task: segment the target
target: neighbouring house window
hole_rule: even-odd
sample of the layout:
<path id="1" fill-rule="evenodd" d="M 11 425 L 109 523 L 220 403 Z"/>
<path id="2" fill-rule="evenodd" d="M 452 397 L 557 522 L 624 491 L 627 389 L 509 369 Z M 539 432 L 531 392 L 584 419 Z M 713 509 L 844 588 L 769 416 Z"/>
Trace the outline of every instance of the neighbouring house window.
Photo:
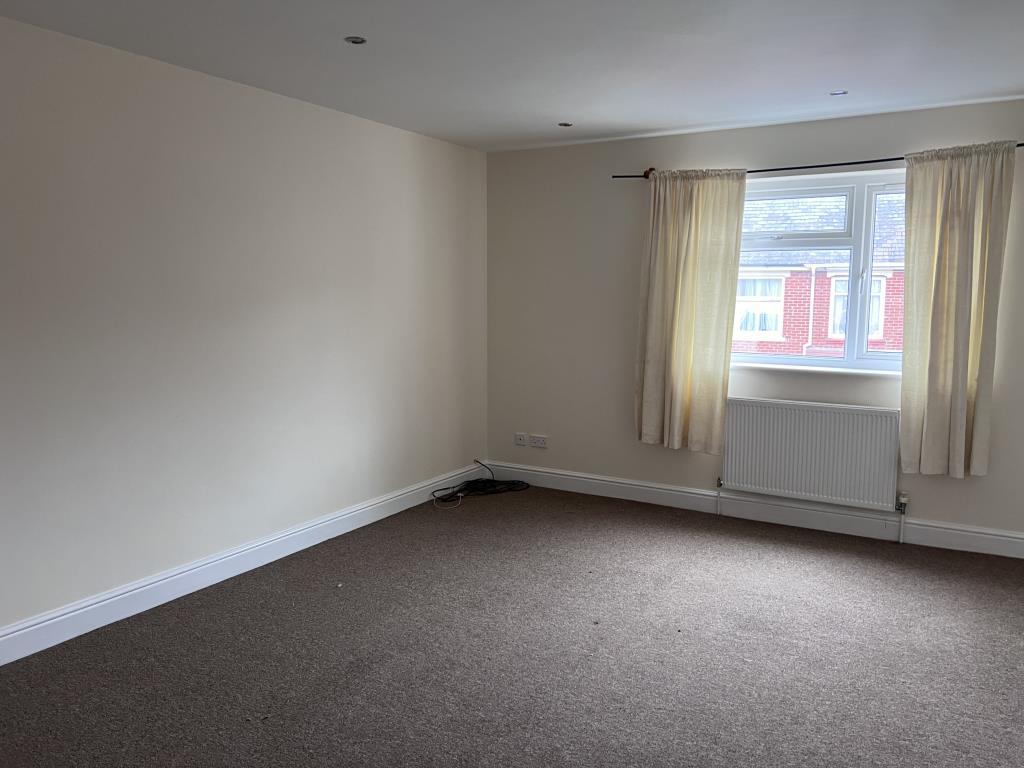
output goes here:
<path id="1" fill-rule="evenodd" d="M 743 220 L 743 234 L 733 336 L 733 361 L 791 365 L 899 369 L 902 343 L 904 230 L 904 173 L 900 172 L 866 172 L 768 180 L 749 180 Z"/>
<path id="2" fill-rule="evenodd" d="M 760 339 L 781 338 L 781 326 L 783 306 L 783 277 L 746 277 L 739 280 L 737 288 L 736 317 L 733 338 Z"/>
<path id="3" fill-rule="evenodd" d="M 844 339 L 846 334 L 849 300 L 849 278 L 833 278 L 831 282 L 831 294 L 829 314 L 830 318 L 829 334 L 830 338 L 839 339 Z M 871 282 L 868 309 L 868 337 L 873 340 L 883 338 L 883 303 L 885 295 L 885 277 L 872 277 Z"/>
<path id="4" fill-rule="evenodd" d="M 869 302 L 868 327 L 868 335 L 869 339 L 877 339 L 882 337 L 883 323 L 883 317 L 882 306 L 885 290 L 885 282 L 884 278 L 872 278 L 871 283 Z"/>

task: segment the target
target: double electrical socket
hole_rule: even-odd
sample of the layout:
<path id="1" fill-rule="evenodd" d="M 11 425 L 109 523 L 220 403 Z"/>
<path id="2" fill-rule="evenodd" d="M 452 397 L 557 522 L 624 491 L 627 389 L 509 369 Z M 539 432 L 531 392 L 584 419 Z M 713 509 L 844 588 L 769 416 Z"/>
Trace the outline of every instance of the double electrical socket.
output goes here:
<path id="1" fill-rule="evenodd" d="M 547 435 L 532 434 L 517 432 L 514 436 L 514 443 L 518 446 L 526 446 L 538 448 L 547 448 Z"/>

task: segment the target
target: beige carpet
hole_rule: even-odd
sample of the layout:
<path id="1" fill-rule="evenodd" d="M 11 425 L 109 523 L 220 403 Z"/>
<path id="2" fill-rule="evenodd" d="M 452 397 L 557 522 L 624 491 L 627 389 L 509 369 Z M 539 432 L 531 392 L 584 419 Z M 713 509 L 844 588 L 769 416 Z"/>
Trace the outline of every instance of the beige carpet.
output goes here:
<path id="1" fill-rule="evenodd" d="M 1024 561 L 898 545 L 533 488 L 520 494 L 469 499 L 458 510 L 440 511 L 425 505 L 0 669 L 0 766 L 678 766 L 737 768 L 775 766 L 987 766 L 1024 766 Z"/>

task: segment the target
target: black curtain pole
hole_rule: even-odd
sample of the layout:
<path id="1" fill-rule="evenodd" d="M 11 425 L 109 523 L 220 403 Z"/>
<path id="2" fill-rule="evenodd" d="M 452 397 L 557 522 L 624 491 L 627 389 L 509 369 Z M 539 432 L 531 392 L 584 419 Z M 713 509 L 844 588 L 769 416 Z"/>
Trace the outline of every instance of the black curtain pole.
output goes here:
<path id="1" fill-rule="evenodd" d="M 875 164 L 903 161 L 905 156 L 884 158 L 806 165 L 747 170 L 747 174 L 758 174 L 791 171 L 807 170 Z M 651 167 L 641 174 L 628 174 L 612 175 L 611 179 L 649 179 L 651 172 L 657 169 Z M 1024 147 L 1024 142 L 1017 142 L 1016 147 Z"/>

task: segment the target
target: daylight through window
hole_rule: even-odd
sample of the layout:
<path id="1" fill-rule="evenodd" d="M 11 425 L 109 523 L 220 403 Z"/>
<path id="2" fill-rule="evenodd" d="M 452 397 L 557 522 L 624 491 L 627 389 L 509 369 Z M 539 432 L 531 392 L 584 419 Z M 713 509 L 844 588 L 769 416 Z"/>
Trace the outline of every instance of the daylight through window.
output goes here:
<path id="1" fill-rule="evenodd" d="M 743 217 L 743 238 L 733 334 L 733 361 L 815 366 L 899 369 L 902 339 L 904 248 L 904 177 L 902 172 L 871 172 L 796 179 L 750 181 Z"/>

